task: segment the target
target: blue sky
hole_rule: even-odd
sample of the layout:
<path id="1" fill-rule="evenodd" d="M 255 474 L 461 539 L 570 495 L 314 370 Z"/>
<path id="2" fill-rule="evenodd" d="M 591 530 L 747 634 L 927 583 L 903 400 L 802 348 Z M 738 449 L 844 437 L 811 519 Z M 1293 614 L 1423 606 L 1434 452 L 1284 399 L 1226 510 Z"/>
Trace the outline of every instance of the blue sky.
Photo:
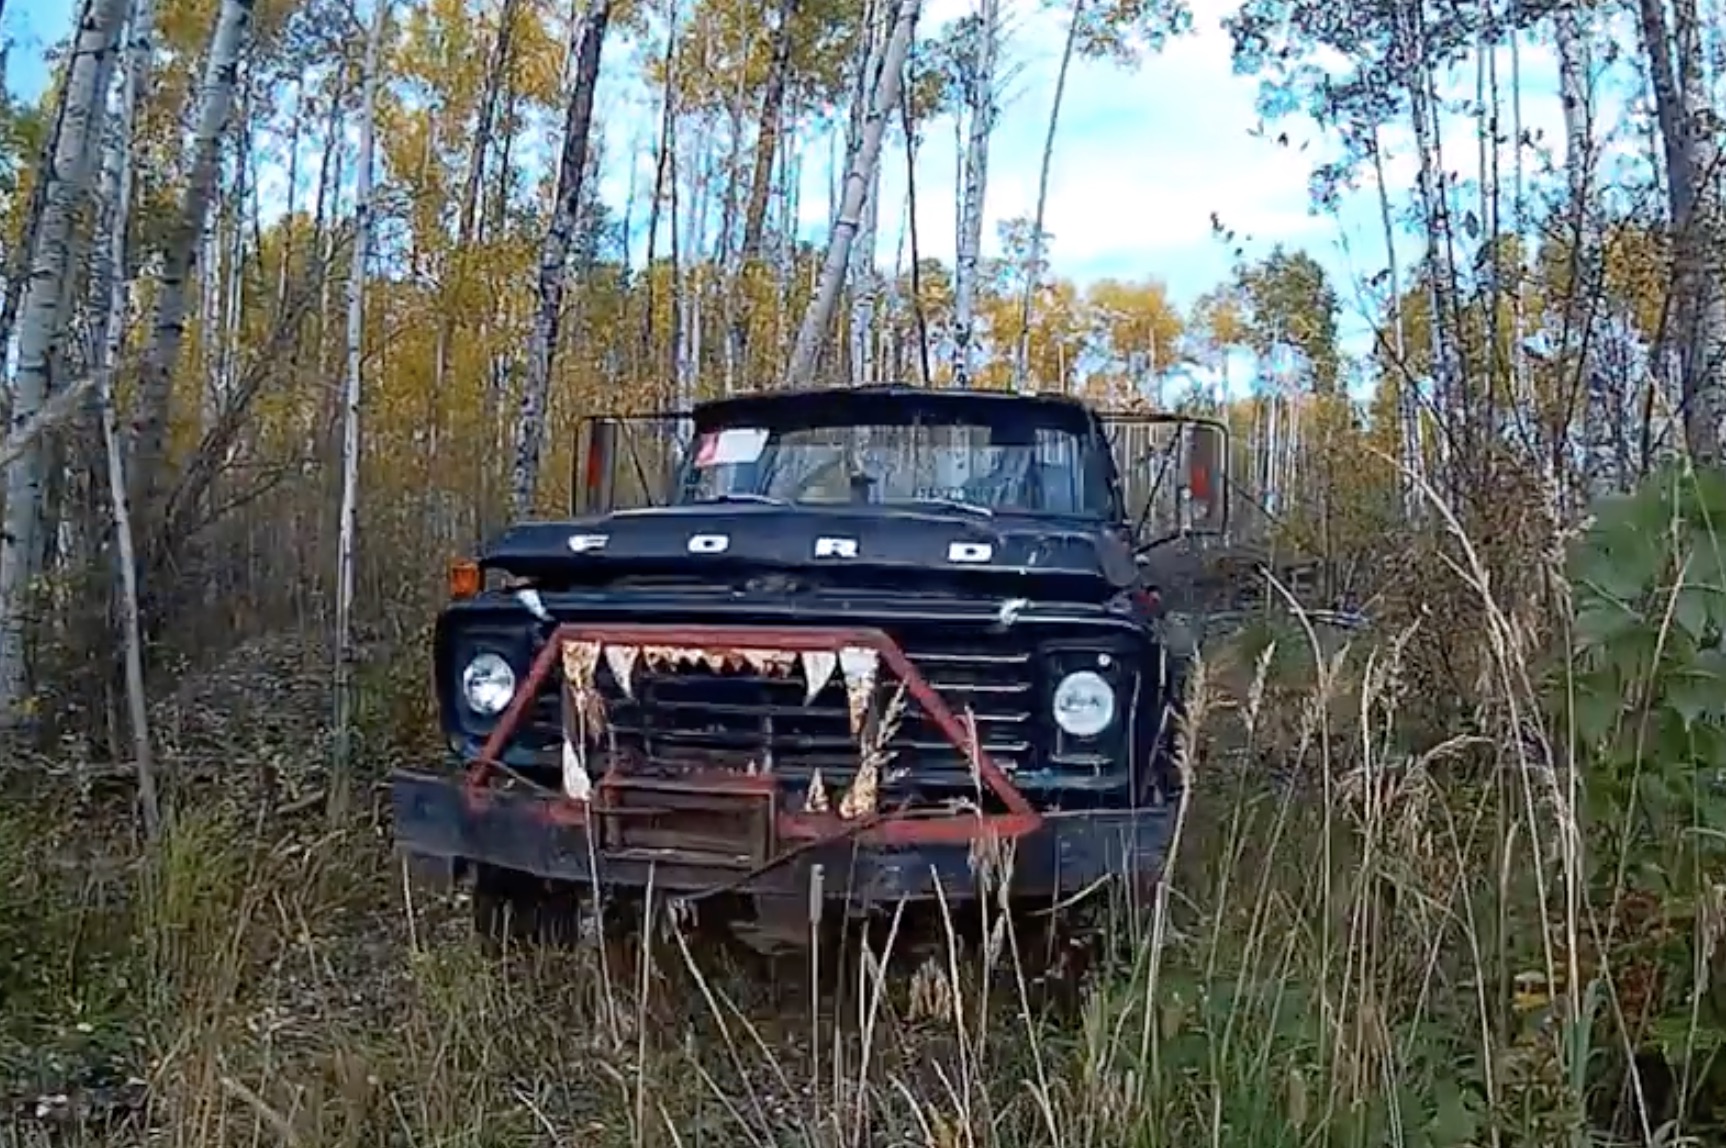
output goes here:
<path id="1" fill-rule="evenodd" d="M 1386 255 L 1376 190 L 1347 194 L 1335 219 L 1309 212 L 1309 176 L 1337 151 L 1301 116 L 1277 123 L 1265 138 L 1255 138 L 1257 81 L 1234 73 L 1223 18 L 1238 7 L 1238 0 L 1191 0 L 1195 29 L 1131 71 L 1104 63 L 1074 62 L 1064 99 L 1046 214 L 1055 272 L 1077 278 L 1157 276 L 1183 307 L 1229 275 L 1231 248 L 1212 236 L 1211 215 L 1243 237 L 1249 258 L 1279 243 L 1309 251 L 1331 270 L 1343 299 L 1345 334 L 1356 346 L 1367 329 L 1359 283 L 1385 265 Z M 1050 104 L 1065 26 L 1064 14 L 1021 2 L 1008 54 L 1022 68 L 1006 95 L 990 156 L 984 254 L 992 253 L 998 221 L 1033 214 Z M 931 130 L 918 164 L 919 236 L 922 249 L 950 258 L 954 243 L 953 188 L 956 165 L 951 131 Z M 1524 124 L 1562 163 L 1563 135 L 1555 57 L 1549 49 L 1525 40 L 1520 47 Z M 1385 132 L 1388 183 L 1399 206 L 1413 192 L 1415 173 L 1411 131 L 1401 124 Z M 1466 181 L 1479 177 L 1474 122 L 1456 116 L 1444 126 L 1445 162 Z M 890 154 L 884 173 L 883 259 L 890 258 L 905 186 L 903 157 Z M 805 226 L 818 235 L 826 224 L 827 197 L 819 181 L 805 197 Z M 973 0 L 928 0 L 925 21 L 930 27 L 972 9 Z M 1472 95 L 1476 67 L 1468 60 L 1448 78 L 1447 95 Z M 1399 254 L 1405 262 L 1419 250 L 1412 238 L 1398 237 Z M 1605 99 L 1607 119 L 1622 119 L 1623 99 Z M 1500 52 L 1499 73 L 1508 87 L 1510 52 Z M 1289 135 L 1289 147 L 1272 142 L 1281 130 Z M 1510 149 L 1502 151 L 1502 171 L 1510 172 Z"/>
<path id="2" fill-rule="evenodd" d="M 8 4 L 0 32 L 11 45 L 7 61 L 7 85 L 13 92 L 34 99 L 48 82 L 48 70 L 43 57 L 45 52 L 68 34 L 75 18 L 73 8 L 76 0 L 12 0 Z"/>
<path id="3" fill-rule="evenodd" d="M 1370 306 L 1359 284 L 1386 263 L 1376 195 L 1370 188 L 1346 196 L 1335 218 L 1308 212 L 1308 180 L 1314 167 L 1334 154 L 1334 145 L 1298 116 L 1276 125 L 1270 136 L 1286 130 L 1290 146 L 1255 137 L 1257 81 L 1233 73 L 1229 38 L 1220 23 L 1239 0 L 1192 0 L 1194 31 L 1132 69 L 1075 60 L 1064 102 L 1046 216 L 1054 272 L 1080 279 L 1160 277 L 1182 307 L 1228 276 L 1232 253 L 1211 234 L 1211 213 L 1244 238 L 1248 256 L 1266 253 L 1276 242 L 1307 250 L 1331 270 L 1343 299 L 1345 340 L 1353 350 L 1363 346 Z M 1004 54 L 1018 71 L 1003 100 L 991 154 L 985 226 L 985 256 L 995 252 L 998 223 L 1033 213 L 1055 72 L 1066 22 L 1035 0 L 1007 0 L 1013 29 Z M 628 194 L 650 187 L 656 108 L 640 77 L 639 48 L 618 41 L 607 45 L 605 88 L 614 94 L 600 101 L 606 162 L 602 193 L 621 212 Z M 949 124 L 930 127 L 918 161 L 919 241 L 923 253 L 951 261 L 955 236 L 955 145 Z M 71 30 L 73 0 L 10 0 L 3 30 L 12 42 L 7 83 L 21 95 L 36 96 L 47 78 L 41 53 Z M 1530 39 L 1521 46 L 1524 126 L 1559 163 L 1564 149 L 1555 61 L 1550 49 Z M 819 240 L 828 226 L 827 146 L 804 139 L 805 168 L 799 217 L 804 235 Z M 890 265 L 904 229 L 905 171 L 902 151 L 892 147 L 884 157 L 879 260 Z M 1413 140 L 1400 124 L 1385 132 L 1388 178 L 1400 206 L 1414 186 Z M 1474 122 L 1454 117 L 1444 131 L 1445 161 L 1466 182 L 1479 178 Z M 1601 81 L 1603 115 L 1621 136 L 1625 114 L 1622 76 Z M 923 27 L 930 31 L 973 8 L 973 0 L 926 0 Z M 1473 91 L 1474 64 L 1466 60 L 1448 79 L 1448 95 L 1459 98 Z M 551 124 L 526 156 L 548 156 L 555 143 Z M 1416 253 L 1417 244 L 1405 235 L 1397 243 L 1404 262 Z M 1507 85 L 1511 60 L 1504 49 L 1498 68 Z M 1620 43 L 1634 43 L 1633 29 L 1611 30 Z"/>
<path id="4" fill-rule="evenodd" d="M 1251 259 L 1279 244 L 1307 250 L 1330 270 L 1343 301 L 1342 335 L 1351 352 L 1368 346 L 1373 305 L 1361 285 L 1387 263 L 1377 193 L 1370 186 L 1344 196 L 1334 217 L 1309 212 L 1309 179 L 1315 167 L 1337 155 L 1337 146 L 1299 115 L 1258 134 L 1257 80 L 1235 74 L 1223 21 L 1240 0 L 1191 0 L 1195 30 L 1133 68 L 1076 60 L 1068 76 L 1045 217 L 1054 272 L 1083 282 L 1105 277 L 1162 279 L 1183 308 L 1230 274 L 1232 249 L 1212 235 L 1213 211 Z M 1012 27 L 1004 55 L 1017 72 L 1002 101 L 989 162 L 983 254 L 998 254 L 997 226 L 1006 219 L 1033 216 L 1051 99 L 1065 30 L 1064 4 L 1006 0 Z M 606 152 L 604 195 L 616 205 L 651 183 L 656 102 L 639 79 L 640 59 L 632 49 L 607 45 L 605 84 L 625 93 L 601 104 Z M 1534 36 L 1519 42 L 1523 129 L 1544 155 L 1523 157 L 1530 188 L 1563 161 L 1564 141 L 1555 54 Z M 951 261 L 955 245 L 956 146 L 949 122 L 930 126 L 917 161 L 918 236 L 921 252 Z M 1609 166 L 1640 146 L 1626 138 L 1628 61 L 1597 69 L 1595 80 Z M 827 233 L 831 173 L 826 142 L 805 139 L 799 222 L 804 236 L 818 240 Z M 897 145 L 884 152 L 879 262 L 892 264 L 904 230 L 906 180 L 903 153 Z M 1412 133 L 1404 123 L 1384 130 L 1387 178 L 1396 208 L 1406 208 L 1416 181 Z M 1441 139 L 1447 165 L 1465 185 L 1478 184 L 1480 163 L 1474 120 L 1451 115 Z M 925 0 L 922 27 L 929 32 L 974 9 L 976 0 Z M 1469 57 L 1441 80 L 1441 95 L 1457 103 L 1473 94 L 1477 66 Z M 1397 237 L 1398 258 L 1406 266 L 1419 252 L 1419 242 L 1404 232 Z M 1607 28 L 1600 39 L 1633 45 L 1633 26 Z M 1503 91 L 1509 88 L 1511 51 L 1499 50 L 1498 71 Z M 1499 153 L 1506 182 L 1513 158 L 1508 143 Z M 1286 131 L 1287 147 L 1272 141 Z"/>

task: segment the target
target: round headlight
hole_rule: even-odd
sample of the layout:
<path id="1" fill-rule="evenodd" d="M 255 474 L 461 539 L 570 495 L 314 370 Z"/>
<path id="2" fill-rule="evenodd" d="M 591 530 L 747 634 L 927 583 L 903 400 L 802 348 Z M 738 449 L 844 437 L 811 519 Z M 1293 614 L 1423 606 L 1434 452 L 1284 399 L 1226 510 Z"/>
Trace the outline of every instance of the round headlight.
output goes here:
<path id="1" fill-rule="evenodd" d="M 463 697 L 470 709 L 481 716 L 495 716 L 507 708 L 515 692 L 516 678 L 513 669 L 505 659 L 494 653 L 481 653 L 473 658 L 463 670 L 461 680 Z"/>
<path id="2" fill-rule="evenodd" d="M 1053 700 L 1053 716 L 1060 728 L 1072 736 L 1086 738 L 1101 734 L 1114 719 L 1116 704 L 1114 691 L 1106 680 L 1094 671 L 1081 670 L 1064 676 L 1055 690 Z"/>

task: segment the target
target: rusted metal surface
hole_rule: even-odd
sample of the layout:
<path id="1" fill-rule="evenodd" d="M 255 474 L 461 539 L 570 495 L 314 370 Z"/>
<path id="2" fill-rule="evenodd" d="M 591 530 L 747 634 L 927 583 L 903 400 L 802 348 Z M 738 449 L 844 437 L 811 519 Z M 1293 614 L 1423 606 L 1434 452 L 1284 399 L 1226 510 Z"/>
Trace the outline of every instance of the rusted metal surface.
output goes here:
<path id="1" fill-rule="evenodd" d="M 854 848 L 860 831 L 912 827 L 912 810 L 842 825 L 836 820 L 821 828 L 838 835 L 794 841 L 781 835 L 769 864 L 750 869 L 724 868 L 663 857 L 604 855 L 588 827 L 557 824 L 572 805 L 543 788 L 514 787 L 489 790 L 484 808 L 475 808 L 463 781 L 435 768 L 394 771 L 391 786 L 396 841 L 406 852 L 444 860 L 463 859 L 584 887 L 596 880 L 613 887 L 660 890 L 691 902 L 726 894 L 807 898 L 812 866 L 824 866 L 823 895 L 847 903 L 847 913 L 944 896 L 949 904 L 975 894 L 978 856 L 988 845 L 954 831 L 976 832 L 976 819 L 968 816 L 924 823 L 945 828 L 952 839 L 904 843 L 910 848 Z M 1040 828 L 1012 840 L 1011 884 L 1017 896 L 1061 900 L 1107 875 L 1157 869 L 1166 853 L 1175 807 L 1157 805 L 1130 809 L 1050 811 L 1042 816 Z"/>
<path id="2" fill-rule="evenodd" d="M 891 637 L 876 628 L 572 623 L 559 626 L 541 651 L 467 774 L 466 797 L 472 808 L 483 808 L 498 760 L 553 672 L 561 664 L 565 682 L 564 794 L 544 807 L 553 824 L 587 826 L 607 854 L 653 855 L 721 868 L 776 864 L 781 840 L 793 853 L 813 842 L 846 840 L 887 845 L 951 844 L 1016 838 L 1037 830 L 1044 820 L 984 748 L 971 725 L 957 717 Z M 625 696 L 630 696 L 632 670 L 638 660 L 649 664 L 741 670 L 789 679 L 798 663 L 805 668 L 807 700 L 837 679 L 845 683 L 851 729 L 858 738 L 859 760 L 850 784 L 838 801 L 831 801 L 818 772 L 812 780 L 802 812 L 781 808 L 782 788 L 770 773 L 723 760 L 706 769 L 689 760 L 681 780 L 638 776 L 617 760 L 588 752 L 604 730 L 604 709 L 594 676 L 602 661 Z M 882 811 L 878 791 L 887 757 L 882 732 L 908 697 L 970 765 L 978 787 L 1000 802 L 1006 813 L 920 808 Z M 898 684 L 884 712 L 875 703 L 884 667 Z"/>
<path id="3" fill-rule="evenodd" d="M 597 824 L 600 850 L 610 856 L 649 860 L 669 854 L 686 863 L 752 871 L 772 861 L 777 791 L 771 778 L 720 772 L 678 779 L 625 777 L 612 772 L 601 780 L 591 822 Z"/>

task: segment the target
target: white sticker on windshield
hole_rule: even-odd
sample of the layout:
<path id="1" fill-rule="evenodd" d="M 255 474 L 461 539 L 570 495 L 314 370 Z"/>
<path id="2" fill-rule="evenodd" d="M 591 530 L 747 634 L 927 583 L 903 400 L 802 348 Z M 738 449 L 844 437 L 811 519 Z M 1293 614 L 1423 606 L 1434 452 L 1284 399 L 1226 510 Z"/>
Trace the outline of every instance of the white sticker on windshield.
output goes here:
<path id="1" fill-rule="evenodd" d="M 764 428 L 728 428 L 720 431 L 703 434 L 696 445 L 695 465 L 699 468 L 755 462 L 762 454 L 770 432 Z"/>
<path id="2" fill-rule="evenodd" d="M 828 557 L 854 559 L 858 557 L 858 542 L 856 538 L 842 537 L 820 537 L 815 540 L 814 549 L 814 558 Z"/>

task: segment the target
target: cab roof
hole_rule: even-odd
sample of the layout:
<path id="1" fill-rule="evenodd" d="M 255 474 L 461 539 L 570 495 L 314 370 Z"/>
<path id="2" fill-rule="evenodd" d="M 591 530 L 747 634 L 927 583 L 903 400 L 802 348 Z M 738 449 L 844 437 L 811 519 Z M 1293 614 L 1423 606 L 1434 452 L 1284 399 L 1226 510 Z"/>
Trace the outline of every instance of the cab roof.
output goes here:
<path id="1" fill-rule="evenodd" d="M 1070 395 L 1050 393 L 1024 394 L 1008 391 L 972 389 L 934 389 L 898 384 L 857 387 L 804 388 L 753 392 L 697 403 L 692 414 L 698 427 L 753 422 L 792 422 L 821 425 L 893 422 L 909 417 L 937 422 L 1025 420 L 1083 433 L 1096 425 L 1096 415 L 1084 401 Z"/>

